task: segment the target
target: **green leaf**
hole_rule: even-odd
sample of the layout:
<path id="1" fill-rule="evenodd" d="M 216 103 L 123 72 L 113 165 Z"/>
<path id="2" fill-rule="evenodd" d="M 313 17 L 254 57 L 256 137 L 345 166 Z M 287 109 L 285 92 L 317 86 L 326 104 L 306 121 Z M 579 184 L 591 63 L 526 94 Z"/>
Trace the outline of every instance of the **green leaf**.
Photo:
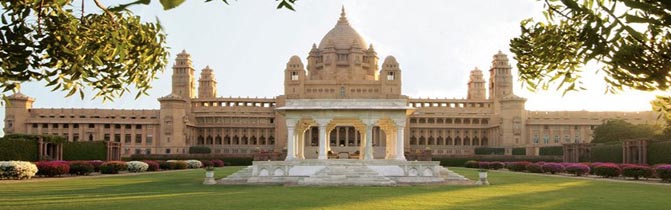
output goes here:
<path id="1" fill-rule="evenodd" d="M 186 0 L 160 0 L 160 2 L 165 10 L 169 10 L 174 8 L 178 6 L 184 2 Z"/>

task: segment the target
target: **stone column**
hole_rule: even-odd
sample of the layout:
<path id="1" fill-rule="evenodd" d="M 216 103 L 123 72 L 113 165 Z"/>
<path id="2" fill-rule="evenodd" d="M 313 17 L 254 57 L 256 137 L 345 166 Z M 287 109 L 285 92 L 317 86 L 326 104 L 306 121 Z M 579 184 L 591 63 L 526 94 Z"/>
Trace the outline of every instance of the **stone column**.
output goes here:
<path id="1" fill-rule="evenodd" d="M 395 159 L 397 160 L 401 160 L 405 161 L 406 159 L 404 155 L 404 131 L 405 123 L 406 125 L 405 119 L 396 119 L 398 120 L 394 120 L 396 124 L 397 128 L 396 142 L 395 143 L 396 148 L 395 150 L 396 154 Z"/>
<path id="2" fill-rule="evenodd" d="M 322 119 L 323 120 L 316 120 L 319 130 L 319 144 L 318 159 L 320 160 L 324 160 L 328 159 L 327 152 L 327 146 L 329 143 L 327 138 L 326 137 L 328 136 L 326 126 L 327 128 L 327 125 L 330 120 L 326 120 Z"/>
<path id="3" fill-rule="evenodd" d="M 373 154 L 373 150 L 372 146 L 373 140 L 372 142 L 373 132 L 373 127 L 375 123 L 375 120 L 369 119 L 365 120 L 362 120 L 365 125 L 365 131 L 366 133 L 364 138 L 365 140 L 365 146 L 363 154 L 364 156 L 363 160 L 372 160 L 374 159 Z"/>
<path id="4" fill-rule="evenodd" d="M 305 141 L 305 129 L 300 129 L 299 134 L 298 132 L 297 155 L 298 159 L 305 159 L 304 153 Z"/>
<path id="5" fill-rule="evenodd" d="M 288 161 L 296 159 L 296 155 L 295 148 L 296 144 L 295 139 L 295 133 L 294 135 L 297 120 L 293 119 L 286 119 L 287 129 L 287 146 L 286 144 L 287 150 L 287 155 L 285 161 Z"/>

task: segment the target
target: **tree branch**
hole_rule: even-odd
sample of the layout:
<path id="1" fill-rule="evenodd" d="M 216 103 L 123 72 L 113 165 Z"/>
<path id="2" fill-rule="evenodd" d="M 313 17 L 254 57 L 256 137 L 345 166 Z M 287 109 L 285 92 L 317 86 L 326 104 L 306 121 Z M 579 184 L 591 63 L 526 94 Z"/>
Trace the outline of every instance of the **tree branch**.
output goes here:
<path id="1" fill-rule="evenodd" d="M 106 14 L 108 14 L 114 23 L 116 24 L 116 19 L 115 21 L 114 14 L 110 11 L 108 10 L 106 6 L 102 4 L 99 0 L 92 0 L 95 2 L 96 6 L 103 10 Z"/>

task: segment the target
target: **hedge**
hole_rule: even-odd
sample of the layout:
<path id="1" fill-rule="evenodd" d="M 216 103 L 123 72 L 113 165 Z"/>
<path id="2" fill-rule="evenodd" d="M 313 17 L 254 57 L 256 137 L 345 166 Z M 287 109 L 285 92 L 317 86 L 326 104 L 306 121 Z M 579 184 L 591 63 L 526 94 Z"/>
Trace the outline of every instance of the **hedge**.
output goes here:
<path id="1" fill-rule="evenodd" d="M 172 154 L 174 155 L 150 154 L 152 155 L 141 154 L 133 155 L 129 158 L 124 158 L 124 160 L 189 160 L 193 159 L 197 160 L 202 159 L 216 160 L 220 160 L 224 161 L 224 165 L 229 166 L 245 166 L 252 165 L 253 159 L 251 155 L 244 157 L 219 154 L 190 154 L 184 155 L 182 154 L 178 155 Z M 467 160 L 465 160 L 458 165 L 463 167 L 463 163 Z"/>
<path id="2" fill-rule="evenodd" d="M 604 145 L 598 145 L 592 146 L 591 151 L 591 162 L 605 162 L 622 163 L 623 160 L 622 155 L 622 148 L 621 144 L 606 144 Z"/>
<path id="3" fill-rule="evenodd" d="M 190 146 L 188 152 L 189 150 L 189 154 L 210 154 L 212 152 L 211 149 L 212 148 L 201 146 Z"/>
<path id="4" fill-rule="evenodd" d="M 102 141 L 91 141 L 89 142 L 69 142 L 63 144 L 63 160 L 105 160 L 107 156 L 106 142 Z"/>
<path id="5" fill-rule="evenodd" d="M 483 161 L 494 162 L 492 161 L 509 162 L 523 161 L 536 162 L 540 161 L 549 162 L 561 162 L 563 157 L 557 156 L 530 156 L 508 155 L 454 155 L 452 156 L 435 156 L 431 159 L 434 161 L 439 161 L 441 166 L 450 166 L 463 167 L 465 162 L 470 160 Z"/>
<path id="6" fill-rule="evenodd" d="M 67 142 L 66 138 L 62 136 L 52 135 L 44 135 L 24 134 L 8 134 L 3 137 L 6 140 L 16 140 L 29 141 L 33 141 L 37 142 L 41 137 L 44 142 L 57 143 L 62 143 Z"/>
<path id="7" fill-rule="evenodd" d="M 0 141 L 0 161 L 6 160 L 7 161 L 12 160 L 33 161 L 37 161 L 38 157 L 38 147 L 37 142 L 32 141 L 18 140 L 11 140 L 3 137 Z"/>
<path id="8" fill-rule="evenodd" d="M 562 156 L 563 154 L 563 146 L 554 146 L 550 147 L 543 147 L 539 148 L 539 155 L 544 156 Z"/>
<path id="9" fill-rule="evenodd" d="M 512 155 L 526 155 L 526 148 L 513 148 L 512 151 Z"/>
<path id="10" fill-rule="evenodd" d="M 477 155 L 503 155 L 505 154 L 505 150 L 504 148 L 500 148 L 482 147 L 477 147 L 479 148 L 475 148 L 474 153 Z"/>
<path id="11" fill-rule="evenodd" d="M 648 163 L 652 165 L 663 163 L 671 163 L 671 150 L 671 141 L 664 141 L 660 142 L 650 142 L 647 153 L 648 155 Z"/>

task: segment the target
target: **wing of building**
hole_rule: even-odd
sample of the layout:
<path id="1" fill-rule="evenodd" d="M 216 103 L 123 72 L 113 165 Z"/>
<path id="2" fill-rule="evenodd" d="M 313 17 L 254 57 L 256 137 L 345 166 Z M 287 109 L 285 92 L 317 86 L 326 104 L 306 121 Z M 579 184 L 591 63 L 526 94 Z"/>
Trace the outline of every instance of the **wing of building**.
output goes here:
<path id="1" fill-rule="evenodd" d="M 466 99 L 425 99 L 402 95 L 403 69 L 393 56 L 386 56 L 380 66 L 376 50 L 348 23 L 344 10 L 335 25 L 318 44 L 313 44 L 305 62 L 298 56 L 290 57 L 284 70 L 284 94 L 273 98 L 219 97 L 216 90 L 215 70 L 205 66 L 196 82 L 196 71 L 187 52 L 183 51 L 177 55 L 172 71 L 172 94 L 159 98 L 160 110 L 117 110 L 103 109 L 33 108 L 34 99 L 19 93 L 10 96 L 6 108 L 5 133 L 46 134 L 64 136 L 70 141 L 111 141 L 120 143 L 122 156 L 137 154 L 185 154 L 190 146 L 208 146 L 215 154 L 248 155 L 260 150 L 280 152 L 295 149 L 288 142 L 296 143 L 304 158 L 316 158 L 321 155 L 322 145 L 333 153 L 346 152 L 354 154 L 364 149 L 362 141 L 369 127 L 374 158 L 388 158 L 390 146 L 402 141 L 401 150 L 409 152 L 430 148 L 434 155 L 473 154 L 476 147 L 493 147 L 516 148 L 523 147 L 533 152 L 535 147 L 556 146 L 566 143 L 585 143 L 591 141 L 593 128 L 609 119 L 620 118 L 636 124 L 656 122 L 656 113 L 650 112 L 526 111 L 525 106 L 526 99 L 515 95 L 512 86 L 511 66 L 506 55 L 499 51 L 493 56 L 488 81 L 483 78 L 484 71 L 477 69 L 471 70 Z M 302 132 L 297 143 L 291 137 L 295 131 Z M 375 121 L 365 122 L 375 114 Z M 373 112 L 369 110 L 388 110 Z"/>

